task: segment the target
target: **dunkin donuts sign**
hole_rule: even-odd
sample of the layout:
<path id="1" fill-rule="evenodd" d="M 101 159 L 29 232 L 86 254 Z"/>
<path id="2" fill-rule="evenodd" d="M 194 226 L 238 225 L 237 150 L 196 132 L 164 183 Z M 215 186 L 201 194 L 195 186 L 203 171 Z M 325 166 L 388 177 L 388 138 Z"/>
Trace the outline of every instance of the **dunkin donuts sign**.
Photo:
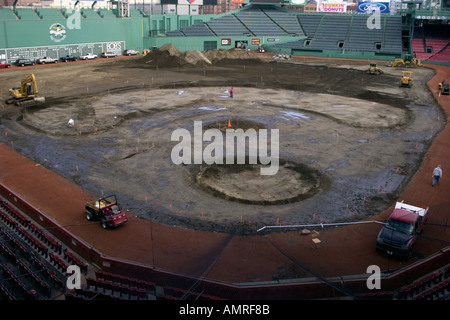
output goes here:
<path id="1" fill-rule="evenodd" d="M 345 2 L 339 2 L 323 1 L 319 1 L 317 4 L 317 11 L 320 12 L 346 12 L 347 10 L 347 3 Z"/>

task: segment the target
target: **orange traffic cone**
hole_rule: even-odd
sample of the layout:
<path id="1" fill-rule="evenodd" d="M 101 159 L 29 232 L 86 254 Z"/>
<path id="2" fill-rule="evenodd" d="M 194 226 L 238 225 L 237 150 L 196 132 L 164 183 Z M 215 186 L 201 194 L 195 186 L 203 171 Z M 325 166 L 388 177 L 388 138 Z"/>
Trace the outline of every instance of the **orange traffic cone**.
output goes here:
<path id="1" fill-rule="evenodd" d="M 228 123 L 228 127 L 231 127 L 231 122 L 229 118 Z"/>

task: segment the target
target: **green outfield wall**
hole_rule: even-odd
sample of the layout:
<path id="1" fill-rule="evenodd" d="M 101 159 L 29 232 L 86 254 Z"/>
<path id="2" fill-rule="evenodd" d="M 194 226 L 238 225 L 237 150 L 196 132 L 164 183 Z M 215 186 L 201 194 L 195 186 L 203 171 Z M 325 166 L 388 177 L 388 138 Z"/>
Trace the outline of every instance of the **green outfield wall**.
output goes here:
<path id="1" fill-rule="evenodd" d="M 148 26 L 143 18 L 105 19 L 89 19 L 82 20 L 74 28 L 65 18 L 54 20 L 14 20 L 0 21 L 0 59 L 4 60 L 13 61 L 18 58 L 38 58 L 44 56 L 49 56 L 57 58 L 67 54 L 81 55 L 89 52 L 100 55 L 104 51 L 114 51 L 121 52 L 129 48 L 140 50 L 144 49 L 143 44 L 143 35 L 148 33 Z"/>

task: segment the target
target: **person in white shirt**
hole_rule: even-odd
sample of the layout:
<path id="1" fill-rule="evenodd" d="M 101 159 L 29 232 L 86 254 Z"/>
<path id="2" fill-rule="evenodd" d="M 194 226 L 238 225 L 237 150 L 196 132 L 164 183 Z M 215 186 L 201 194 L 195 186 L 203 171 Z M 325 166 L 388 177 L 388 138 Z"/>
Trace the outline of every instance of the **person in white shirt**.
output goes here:
<path id="1" fill-rule="evenodd" d="M 441 177 L 442 179 L 442 170 L 440 165 L 439 165 L 434 169 L 432 178 L 433 176 L 432 186 L 437 185 L 439 185 L 439 181 Z"/>

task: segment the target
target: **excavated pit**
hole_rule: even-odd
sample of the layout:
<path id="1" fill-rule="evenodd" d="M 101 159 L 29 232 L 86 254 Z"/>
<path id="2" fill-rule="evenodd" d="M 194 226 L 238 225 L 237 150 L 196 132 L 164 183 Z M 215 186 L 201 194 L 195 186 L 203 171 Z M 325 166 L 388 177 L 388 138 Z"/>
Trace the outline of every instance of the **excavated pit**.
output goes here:
<path id="1" fill-rule="evenodd" d="M 196 182 L 201 188 L 217 197 L 227 200 L 248 204 L 267 205 L 281 205 L 304 200 L 313 196 L 318 192 L 320 185 L 320 174 L 315 170 L 306 165 L 290 162 L 280 159 L 277 174 L 273 175 L 261 175 L 261 169 L 264 165 L 260 163 L 256 164 L 249 164 L 248 157 L 245 164 L 236 164 L 237 160 L 231 165 L 224 164 L 214 165 L 201 169 L 196 175 Z"/>

